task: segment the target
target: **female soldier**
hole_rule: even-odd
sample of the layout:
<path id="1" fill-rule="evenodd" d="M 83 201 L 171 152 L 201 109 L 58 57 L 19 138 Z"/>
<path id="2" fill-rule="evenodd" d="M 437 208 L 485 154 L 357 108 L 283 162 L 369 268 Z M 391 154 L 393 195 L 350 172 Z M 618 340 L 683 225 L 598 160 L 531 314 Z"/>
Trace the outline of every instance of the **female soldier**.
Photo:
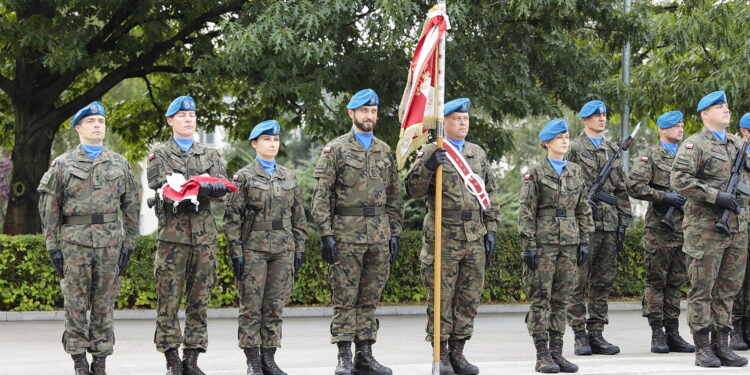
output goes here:
<path id="1" fill-rule="evenodd" d="M 523 242 L 524 278 L 528 288 L 530 310 L 526 317 L 528 330 L 533 339 L 537 354 L 535 370 L 543 373 L 576 372 L 579 367 L 562 357 L 563 337 L 566 325 L 566 310 L 567 300 L 575 285 L 578 266 L 587 260 L 589 234 L 594 228 L 580 167 L 564 159 L 569 147 L 569 137 L 567 123 L 561 119 L 553 119 L 547 123 L 539 134 L 541 145 L 547 152 L 546 160 L 539 165 L 532 166 L 524 179 L 521 191 L 518 229 Z"/>
<path id="2" fill-rule="evenodd" d="M 232 177 L 239 190 L 233 194 L 227 206 L 224 218 L 224 226 L 240 300 L 239 325 L 239 347 L 243 349 L 247 358 L 248 374 L 259 375 L 286 375 L 275 363 L 274 356 L 281 339 L 282 311 L 292 291 L 294 276 L 302 265 L 307 229 L 301 190 L 293 171 L 277 164 L 275 158 L 279 150 L 280 124 L 274 120 L 267 120 L 255 126 L 248 138 L 256 152 L 256 160 L 240 170 Z"/>

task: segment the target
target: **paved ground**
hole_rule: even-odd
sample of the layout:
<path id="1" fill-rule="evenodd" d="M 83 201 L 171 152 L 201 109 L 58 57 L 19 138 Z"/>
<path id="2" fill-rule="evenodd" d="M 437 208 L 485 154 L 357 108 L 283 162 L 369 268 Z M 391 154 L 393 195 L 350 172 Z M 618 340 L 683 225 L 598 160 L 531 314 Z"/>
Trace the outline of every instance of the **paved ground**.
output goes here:
<path id="1" fill-rule="evenodd" d="M 701 369 L 693 366 L 693 354 L 656 355 L 649 352 L 650 330 L 638 311 L 617 311 L 610 314 L 611 323 L 604 336 L 622 347 L 622 353 L 615 356 L 580 357 L 572 355 L 572 333 L 567 331 L 565 354 L 581 367 L 581 374 L 645 374 L 668 373 L 678 374 L 708 373 L 715 374 L 747 372 L 748 368 Z M 59 321 L 39 321 L 35 322 L 0 322 L 0 374 L 72 374 L 72 363 L 61 347 L 60 340 L 63 324 Z M 467 346 L 466 353 L 469 359 L 479 366 L 483 375 L 506 374 L 532 374 L 534 361 L 533 345 L 525 330 L 522 313 L 480 314 L 477 318 L 474 337 Z M 286 318 L 284 328 L 283 348 L 278 353 L 278 363 L 291 375 L 332 375 L 337 353 L 335 346 L 330 344 L 328 335 L 329 317 L 315 318 Z M 381 362 L 392 367 L 396 375 L 431 375 L 431 347 L 424 339 L 424 316 L 386 316 L 380 318 L 381 326 L 380 339 L 374 347 L 376 356 Z M 146 320 L 117 320 L 115 326 L 117 339 L 114 356 L 109 357 L 108 367 L 110 375 L 155 375 L 164 373 L 163 357 L 154 348 L 152 342 L 154 322 Z M 245 374 L 244 356 L 236 345 L 236 319 L 211 319 L 209 323 L 210 341 L 209 352 L 200 356 L 201 367 L 210 375 Z"/>

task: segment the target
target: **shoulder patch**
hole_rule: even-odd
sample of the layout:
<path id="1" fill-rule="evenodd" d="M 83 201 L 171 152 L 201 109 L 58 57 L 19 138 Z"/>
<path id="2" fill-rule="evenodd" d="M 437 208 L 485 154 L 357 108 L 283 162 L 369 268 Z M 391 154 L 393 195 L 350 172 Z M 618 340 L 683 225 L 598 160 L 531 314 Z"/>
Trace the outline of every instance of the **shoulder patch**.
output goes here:
<path id="1" fill-rule="evenodd" d="M 148 159 L 149 161 L 154 159 L 155 157 L 155 153 L 151 153 L 148 157 Z"/>
<path id="2" fill-rule="evenodd" d="M 330 153 L 331 151 L 331 147 L 329 146 L 327 146 L 323 148 L 323 152 L 326 153 Z"/>
<path id="3" fill-rule="evenodd" d="M 232 181 L 237 181 L 239 180 L 239 176 L 238 174 L 234 174 L 232 179 L 234 180 Z"/>
<path id="4" fill-rule="evenodd" d="M 530 174 L 526 174 L 524 177 L 524 180 L 530 180 Z"/>
<path id="5" fill-rule="evenodd" d="M 54 167 L 56 164 L 57 160 L 53 160 L 50 165 L 52 167 Z"/>
<path id="6" fill-rule="evenodd" d="M 692 149 L 694 148 L 694 144 L 690 143 L 687 143 L 685 146 L 686 149 Z"/>
<path id="7" fill-rule="evenodd" d="M 642 156 L 641 158 L 640 156 L 640 160 L 646 162 L 650 161 L 648 160 L 650 159 L 646 156 Z"/>
<path id="8" fill-rule="evenodd" d="M 417 158 L 421 158 L 424 154 L 424 153 L 425 152 L 422 151 L 418 152 L 416 156 Z"/>

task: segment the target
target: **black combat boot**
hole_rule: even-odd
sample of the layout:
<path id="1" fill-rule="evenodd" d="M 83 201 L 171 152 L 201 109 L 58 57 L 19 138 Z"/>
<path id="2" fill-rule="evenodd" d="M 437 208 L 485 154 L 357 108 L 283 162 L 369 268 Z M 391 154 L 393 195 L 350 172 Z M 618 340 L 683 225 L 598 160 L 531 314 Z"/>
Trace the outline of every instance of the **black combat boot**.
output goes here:
<path id="1" fill-rule="evenodd" d="M 691 353 L 695 352 L 695 346 L 687 342 L 680 336 L 678 327 L 679 327 L 678 319 L 665 319 L 663 322 L 665 328 L 666 334 L 666 340 L 669 351 L 672 352 Z"/>
<path id="2" fill-rule="evenodd" d="M 447 341 L 443 340 L 445 341 L 440 341 L 440 375 L 456 375 L 456 374 L 449 358 L 448 348 L 447 345 Z"/>
<path id="3" fill-rule="evenodd" d="M 182 365 L 183 375 L 207 375 L 198 367 L 197 362 L 198 355 L 200 354 L 199 350 L 195 349 L 183 349 L 183 360 Z"/>
<path id="4" fill-rule="evenodd" d="M 743 337 L 743 333 L 742 326 L 743 328 L 742 320 L 737 320 L 733 322 L 733 328 L 730 334 L 730 349 L 738 351 L 744 351 L 748 350 L 748 346 Z"/>
<path id="5" fill-rule="evenodd" d="M 261 354 L 258 346 L 254 346 L 249 348 L 244 348 L 243 351 L 246 357 L 247 369 L 247 375 L 264 375 L 261 363 Z"/>
<path id="6" fill-rule="evenodd" d="M 180 358 L 179 353 L 177 348 L 172 348 L 167 350 L 164 354 L 166 359 L 167 365 L 167 371 L 168 369 L 167 375 L 183 375 L 182 367 L 182 363 Z"/>
<path id="7" fill-rule="evenodd" d="M 90 375 L 89 368 L 89 364 L 86 356 L 86 352 L 81 354 L 76 354 L 71 356 L 74 362 L 74 367 L 75 375 Z"/>
<path id="8" fill-rule="evenodd" d="M 382 365 L 373 357 L 372 350 L 372 345 L 375 340 L 364 340 L 360 341 L 355 341 L 355 355 L 353 363 L 354 367 L 354 375 L 392 375 L 392 370 L 388 367 Z"/>
<path id="9" fill-rule="evenodd" d="M 449 354 L 450 362 L 454 370 L 457 375 L 475 375 L 480 373 L 478 367 L 467 361 L 463 353 L 463 351 L 466 340 L 451 340 L 448 341 L 449 347 Z"/>
<path id="10" fill-rule="evenodd" d="M 648 321 L 652 331 L 651 344 L 651 353 L 669 353 L 669 349 L 666 340 L 666 336 L 663 328 L 663 324 L 661 319 L 649 319 Z"/>
<path id="11" fill-rule="evenodd" d="M 536 358 L 535 371 L 543 373 L 560 373 L 560 368 L 551 357 L 549 349 L 547 340 L 543 339 L 537 339 L 534 343 L 536 350 Z"/>
<path id="12" fill-rule="evenodd" d="M 349 341 L 344 341 L 340 342 L 337 342 L 338 350 L 338 361 L 337 366 L 335 371 L 335 375 L 352 375 L 353 367 L 352 363 L 351 342 Z"/>
<path id="13" fill-rule="evenodd" d="M 580 330 L 574 332 L 575 341 L 574 346 L 574 355 L 592 355 L 592 349 L 589 343 L 587 334 L 584 328 Z"/>
<path id="14" fill-rule="evenodd" d="M 603 335 L 601 330 L 589 330 L 588 334 L 588 338 L 593 354 L 599 354 L 612 355 L 617 354 L 621 351 L 619 347 L 610 343 L 604 339 Z"/>
<path id="15" fill-rule="evenodd" d="M 705 367 L 721 367 L 721 362 L 719 359 L 714 353 L 709 342 L 709 332 L 708 328 L 703 328 L 693 334 L 693 337 L 696 349 L 695 350 L 696 355 L 695 364 L 696 366 Z"/>
<path id="16" fill-rule="evenodd" d="M 565 358 L 562 353 L 563 351 L 563 342 L 562 337 L 556 338 L 550 340 L 549 347 L 551 357 L 555 363 L 559 366 L 560 372 L 567 373 L 573 373 L 577 372 L 579 368 L 576 364 L 572 363 Z"/>
<path id="17" fill-rule="evenodd" d="M 91 365 L 91 374 L 94 375 L 107 375 L 106 372 L 106 356 L 102 356 L 100 357 L 93 357 L 93 361 Z"/>
<path id="18" fill-rule="evenodd" d="M 743 317 L 742 322 L 743 340 L 746 344 L 750 343 L 750 318 L 744 318 Z"/>
<path id="19" fill-rule="evenodd" d="M 262 370 L 264 375 L 288 375 L 287 373 L 281 370 L 275 362 L 275 353 L 277 349 L 276 347 L 270 347 L 266 348 L 261 348 L 261 358 Z"/>
<path id="20" fill-rule="evenodd" d="M 730 329 L 727 327 L 723 327 L 719 329 L 713 329 L 711 333 L 711 347 L 715 356 L 719 358 L 721 366 L 736 367 L 741 367 L 747 365 L 748 362 L 746 358 L 737 355 L 729 348 L 728 339 Z"/>

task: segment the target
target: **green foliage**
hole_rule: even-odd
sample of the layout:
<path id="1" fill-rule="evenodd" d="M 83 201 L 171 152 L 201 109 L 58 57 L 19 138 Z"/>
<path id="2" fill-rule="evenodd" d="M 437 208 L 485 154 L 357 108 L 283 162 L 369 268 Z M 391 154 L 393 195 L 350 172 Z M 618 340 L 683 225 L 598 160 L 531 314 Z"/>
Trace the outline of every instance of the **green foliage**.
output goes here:
<path id="1" fill-rule="evenodd" d="M 59 278 L 50 263 L 42 235 L 26 235 L 14 236 L 0 235 L 0 311 L 54 310 L 62 308 L 63 301 L 59 288 Z M 486 303 L 505 303 L 524 302 L 526 298 L 526 288 L 522 281 L 523 264 L 520 257 L 520 238 L 514 231 L 502 230 L 498 233 L 496 255 L 487 271 L 482 299 Z M 426 292 L 420 278 L 419 253 L 422 247 L 422 236 L 420 231 L 409 230 L 403 233 L 401 239 L 402 249 L 393 266 L 381 300 L 386 304 L 422 304 L 426 298 Z M 155 286 L 153 276 L 153 259 L 156 246 L 154 236 L 141 236 L 124 276 L 120 278 L 121 291 L 115 303 L 118 309 L 144 308 L 156 308 Z M 312 232 L 306 244 L 305 262 L 297 277 L 289 305 L 328 305 L 331 299 L 331 290 L 328 280 L 328 265 L 322 260 L 319 249 L 319 236 Z M 612 293 L 612 297 L 638 297 L 644 288 L 641 245 L 642 227 L 629 229 L 625 249 L 620 255 L 617 279 Z M 223 236 L 219 236 L 217 283 L 211 294 L 210 307 L 228 307 L 238 305 L 236 290 Z"/>

